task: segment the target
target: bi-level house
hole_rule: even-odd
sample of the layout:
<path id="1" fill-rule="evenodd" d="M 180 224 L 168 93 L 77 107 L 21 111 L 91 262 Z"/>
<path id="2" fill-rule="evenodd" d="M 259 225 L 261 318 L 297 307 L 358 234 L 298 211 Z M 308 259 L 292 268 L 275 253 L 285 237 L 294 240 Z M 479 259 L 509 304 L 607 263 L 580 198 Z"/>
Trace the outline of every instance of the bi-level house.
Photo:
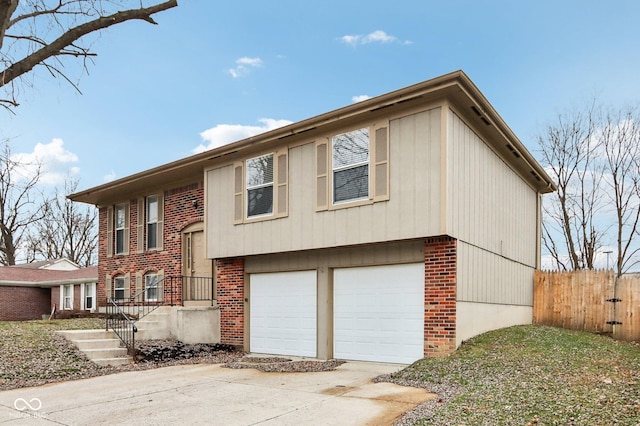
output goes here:
<path id="1" fill-rule="evenodd" d="M 555 190 L 552 181 L 465 73 L 458 71 L 283 127 L 72 195 L 70 199 L 97 205 L 100 211 L 99 298 L 128 299 L 136 292 L 178 310 L 205 308 L 184 306 L 203 298 L 218 317 L 207 331 L 217 339 L 255 353 L 407 363 L 423 357 L 451 353 L 464 340 L 488 330 L 532 322 L 533 273 L 540 263 L 541 195 Z M 205 285 L 188 282 L 195 276 L 210 279 Z"/>

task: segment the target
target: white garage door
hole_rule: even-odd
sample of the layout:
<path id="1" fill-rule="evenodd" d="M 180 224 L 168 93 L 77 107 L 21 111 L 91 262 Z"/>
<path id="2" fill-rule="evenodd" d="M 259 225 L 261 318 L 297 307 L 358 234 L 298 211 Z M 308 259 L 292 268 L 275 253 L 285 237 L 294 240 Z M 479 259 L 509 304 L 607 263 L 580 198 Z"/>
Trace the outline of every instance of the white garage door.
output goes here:
<path id="1" fill-rule="evenodd" d="M 341 359 L 402 363 L 411 363 L 423 357 L 424 323 L 424 264 L 413 264 L 334 269 L 334 358 Z"/>
<path id="2" fill-rule="evenodd" d="M 293 272 L 254 274 L 250 275 L 250 351 L 256 353 L 260 353 L 316 357 L 316 271 Z"/>

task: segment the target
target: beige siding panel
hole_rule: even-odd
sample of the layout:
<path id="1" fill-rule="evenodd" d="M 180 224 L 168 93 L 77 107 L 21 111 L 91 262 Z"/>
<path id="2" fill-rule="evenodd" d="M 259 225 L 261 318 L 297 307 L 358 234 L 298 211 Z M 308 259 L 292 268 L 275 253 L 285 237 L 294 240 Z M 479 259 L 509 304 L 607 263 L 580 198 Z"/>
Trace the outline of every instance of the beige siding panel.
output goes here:
<path id="1" fill-rule="evenodd" d="M 458 292 L 457 301 L 499 304 L 533 306 L 533 280 L 534 268 L 514 261 L 458 240 Z"/>
<path id="2" fill-rule="evenodd" d="M 447 230 L 450 235 L 458 239 L 483 248 L 491 252 L 530 266 L 536 266 L 536 253 L 537 193 L 530 187 L 498 156 L 453 112 L 449 110 L 448 129 L 448 185 Z"/>
<path id="3" fill-rule="evenodd" d="M 373 243 L 395 240 L 421 238 L 438 234 L 440 229 L 439 207 L 437 202 L 440 198 L 440 107 L 389 121 L 389 153 L 390 193 L 389 200 L 351 207 L 317 211 L 316 200 L 316 146 L 313 141 L 289 148 L 289 173 L 288 180 L 289 202 L 289 213 L 287 217 L 233 225 L 234 172 L 232 164 L 207 171 L 207 233 L 208 255 L 212 258 L 253 255 Z"/>
<path id="4" fill-rule="evenodd" d="M 328 250 L 316 250 L 308 252 L 292 253 L 283 253 L 268 255 L 252 256 L 245 259 L 245 273 L 259 273 L 304 270 L 322 268 L 336 268 L 424 262 L 424 240 L 418 240 L 414 241 L 371 245 L 363 247 L 337 248 Z"/>

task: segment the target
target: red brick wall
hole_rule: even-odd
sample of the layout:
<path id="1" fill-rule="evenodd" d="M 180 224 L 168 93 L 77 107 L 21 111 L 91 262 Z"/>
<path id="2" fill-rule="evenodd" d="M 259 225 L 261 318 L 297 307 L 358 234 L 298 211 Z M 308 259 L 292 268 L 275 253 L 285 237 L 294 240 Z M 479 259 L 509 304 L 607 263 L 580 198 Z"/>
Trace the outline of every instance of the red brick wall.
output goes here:
<path id="1" fill-rule="evenodd" d="M 456 292 L 457 280 L 456 276 L 457 266 L 457 244 L 456 239 L 446 236 L 425 239 L 425 296 L 424 353 L 425 357 L 444 355 L 451 353 L 456 350 Z"/>
<path id="2" fill-rule="evenodd" d="M 14 286 L 0 286 L 0 321 L 42 319 L 42 314 L 50 314 L 51 290 L 48 288 L 24 287 Z"/>
<path id="3" fill-rule="evenodd" d="M 99 213 L 99 254 L 97 294 L 97 301 L 99 306 L 104 306 L 106 300 L 105 287 L 105 276 L 130 273 L 130 295 L 135 295 L 135 275 L 137 271 L 146 272 L 164 270 L 165 276 L 175 276 L 182 275 L 182 230 L 188 225 L 203 220 L 204 214 L 204 185 L 202 181 L 177 188 L 164 191 L 164 211 L 163 250 L 138 253 L 137 241 L 138 205 L 137 199 L 125 200 L 129 202 L 130 215 L 129 222 L 130 226 L 129 255 L 115 255 L 107 258 L 107 206 L 101 207 Z M 175 303 L 181 303 L 181 289 L 177 289 L 178 300 L 173 299 Z M 169 289 L 166 289 L 165 302 L 170 303 Z M 196 206 L 192 205 L 194 200 L 198 201 Z"/>
<path id="4" fill-rule="evenodd" d="M 243 348 L 244 326 L 244 258 L 215 259 L 216 275 L 217 301 L 220 308 L 221 319 L 220 322 L 221 342 Z"/>

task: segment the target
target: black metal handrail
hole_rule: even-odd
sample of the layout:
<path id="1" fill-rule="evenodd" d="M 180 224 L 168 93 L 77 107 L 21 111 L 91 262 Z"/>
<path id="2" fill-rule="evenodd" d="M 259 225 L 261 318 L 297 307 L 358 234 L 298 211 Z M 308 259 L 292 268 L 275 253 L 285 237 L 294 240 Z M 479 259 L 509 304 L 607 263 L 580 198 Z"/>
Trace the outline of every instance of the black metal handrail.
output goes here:
<path id="1" fill-rule="evenodd" d="M 131 356 L 135 356 L 135 333 L 137 332 L 137 328 L 132 319 L 128 317 L 126 313 L 121 308 L 111 297 L 107 297 L 106 320 L 106 330 L 113 330 L 127 349 L 127 351 Z"/>
<path id="2" fill-rule="evenodd" d="M 215 299 L 214 286 L 214 280 L 210 277 L 181 276 L 172 278 L 181 280 L 182 297 L 183 303 L 186 301 L 211 301 L 211 305 Z"/>
<path id="3" fill-rule="evenodd" d="M 135 323 L 161 306 L 166 305 L 174 306 L 177 302 L 180 293 L 182 302 L 189 301 L 211 301 L 212 306 L 215 300 L 214 293 L 214 280 L 210 277 L 168 276 L 158 281 L 157 286 L 142 289 L 132 296 L 119 299 L 108 297 L 106 311 L 107 316 L 106 325 L 107 332 L 110 328 L 115 332 L 131 354 L 135 355 L 135 334 L 137 330 Z"/>
<path id="4" fill-rule="evenodd" d="M 165 280 L 163 279 L 158 281 L 157 285 L 152 288 L 146 288 L 142 289 L 133 295 L 122 299 L 113 299 L 113 302 L 132 320 L 137 321 L 165 304 L 164 300 L 165 292 Z M 169 292 L 171 306 L 173 306 L 173 292 Z M 150 297 L 152 290 L 155 297 Z"/>

